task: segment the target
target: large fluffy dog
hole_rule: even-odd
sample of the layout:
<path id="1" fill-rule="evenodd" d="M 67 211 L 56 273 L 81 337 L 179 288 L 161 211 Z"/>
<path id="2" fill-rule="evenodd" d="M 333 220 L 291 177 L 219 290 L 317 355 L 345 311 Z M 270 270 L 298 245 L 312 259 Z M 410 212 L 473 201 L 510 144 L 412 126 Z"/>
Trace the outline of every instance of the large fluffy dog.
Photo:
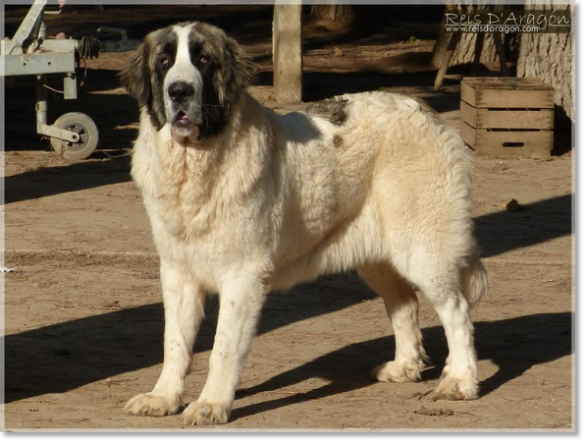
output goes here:
<path id="1" fill-rule="evenodd" d="M 220 311 L 208 378 L 199 399 L 184 410 L 183 417 L 187 424 L 226 423 L 229 417 L 241 368 L 251 344 L 265 298 L 271 290 L 282 290 L 324 274 L 357 268 L 362 277 L 383 299 L 396 336 L 396 359 L 373 370 L 378 381 L 418 381 L 426 357 L 417 320 L 418 303 L 414 286 L 433 304 L 445 328 L 450 352 L 436 396 L 452 400 L 477 398 L 477 369 L 469 307 L 479 301 L 487 286 L 486 272 L 480 262 L 472 232 L 469 160 L 461 138 L 426 105 L 406 96 L 378 92 L 342 96 L 310 106 L 306 111 L 280 116 L 258 104 L 246 91 L 255 69 L 238 44 L 212 25 L 186 22 L 151 33 L 120 74 L 124 85 L 141 106 L 140 128 L 133 155 L 132 176 L 143 194 L 160 258 L 165 315 L 164 363 L 161 375 L 152 392 L 131 398 L 124 410 L 129 413 L 159 416 L 178 412 L 207 293 L 219 293 Z"/>

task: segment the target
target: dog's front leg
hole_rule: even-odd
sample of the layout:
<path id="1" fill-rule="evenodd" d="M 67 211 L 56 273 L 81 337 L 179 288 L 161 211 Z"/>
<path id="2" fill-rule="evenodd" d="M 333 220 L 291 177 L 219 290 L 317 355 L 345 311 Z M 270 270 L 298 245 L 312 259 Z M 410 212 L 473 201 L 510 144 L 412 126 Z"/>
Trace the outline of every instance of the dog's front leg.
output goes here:
<path id="1" fill-rule="evenodd" d="M 266 292 L 261 278 L 249 277 L 234 279 L 224 286 L 220 292 L 220 306 L 217 330 L 213 349 L 210 358 L 208 378 L 197 402 L 190 404 L 183 413 L 184 422 L 189 425 L 199 425 L 222 424 L 228 421 L 232 406 L 235 390 L 240 377 L 241 368 L 250 348 L 255 334 Z"/>
<path id="2" fill-rule="evenodd" d="M 164 355 L 164 360 L 162 372 L 153 390 L 149 393 L 136 396 L 127 403 L 124 409 L 125 413 L 137 415 L 162 416 L 177 413 L 181 402 L 181 396 L 184 392 L 184 380 L 190 368 L 195 338 L 203 316 L 205 293 L 187 272 L 162 258 L 161 263 L 161 277 L 165 314 Z"/>

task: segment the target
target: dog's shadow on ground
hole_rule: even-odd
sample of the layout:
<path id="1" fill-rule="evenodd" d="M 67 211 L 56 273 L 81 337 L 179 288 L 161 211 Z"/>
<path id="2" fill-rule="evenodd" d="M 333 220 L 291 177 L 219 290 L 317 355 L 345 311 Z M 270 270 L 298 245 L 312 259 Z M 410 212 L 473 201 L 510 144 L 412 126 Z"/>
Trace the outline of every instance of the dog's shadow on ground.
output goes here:
<path id="1" fill-rule="evenodd" d="M 475 322 L 478 359 L 483 360 L 490 360 L 499 367 L 496 373 L 480 382 L 480 396 L 488 395 L 510 381 L 518 377 L 535 365 L 546 363 L 571 354 L 571 334 L 572 314 L 568 312 L 560 313 L 536 314 L 491 322 Z M 263 392 L 274 391 L 278 395 L 280 390 L 287 392 L 287 388 L 310 378 L 322 378 L 330 382 L 309 392 L 302 392 L 238 408 L 233 411 L 233 420 L 294 404 L 323 398 L 364 388 L 376 382 L 369 378 L 369 371 L 374 367 L 394 357 L 394 341 L 387 337 L 377 339 L 350 345 L 300 366 L 285 371 L 254 387 L 237 391 L 237 399 Z M 423 372 L 423 380 L 439 379 L 448 352 L 443 330 L 440 326 L 423 329 L 424 345 L 429 355 L 431 366 Z M 393 396 L 393 383 L 388 383 L 389 396 Z"/>
<path id="2" fill-rule="evenodd" d="M 5 403 L 51 393 L 60 393 L 103 380 L 105 390 L 109 388 L 105 379 L 159 364 L 162 360 L 163 311 L 160 302 L 57 324 L 5 337 Z M 537 364 L 549 362 L 571 354 L 572 313 L 531 314 L 521 317 L 476 323 L 478 358 L 491 360 L 500 368 L 495 374 L 481 382 L 481 393 L 487 395 Z M 297 367 L 293 367 L 256 386 L 236 393 L 241 397 L 268 391 L 276 391 L 314 377 L 330 380 L 329 384 L 309 392 L 291 395 L 234 409 L 234 417 L 239 418 L 260 412 L 363 388 L 373 383 L 368 374 L 372 368 L 394 357 L 394 342 L 393 337 L 384 337 L 347 346 Z M 375 295 L 353 273 L 319 280 L 314 284 L 294 289 L 297 294 L 271 295 L 268 299 L 259 330 L 262 334 L 295 322 L 344 309 Z M 423 373 L 426 379 L 439 378 L 447 352 L 443 329 L 439 326 L 423 329 L 424 343 L 433 368 Z M 200 351 L 212 349 L 218 304 L 215 297 L 207 307 L 206 320 L 202 326 L 195 348 L 196 360 Z"/>

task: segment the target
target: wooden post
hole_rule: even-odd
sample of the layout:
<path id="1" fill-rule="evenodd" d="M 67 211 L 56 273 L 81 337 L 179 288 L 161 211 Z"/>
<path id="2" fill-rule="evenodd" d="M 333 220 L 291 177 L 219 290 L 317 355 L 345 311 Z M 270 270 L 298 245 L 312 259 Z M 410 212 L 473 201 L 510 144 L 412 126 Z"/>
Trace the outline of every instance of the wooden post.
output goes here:
<path id="1" fill-rule="evenodd" d="M 480 68 L 480 60 L 484 43 L 485 37 L 485 32 L 479 32 L 476 36 L 474 55 L 471 74 L 473 76 L 477 76 L 479 72 Z"/>
<path id="2" fill-rule="evenodd" d="M 506 62 L 506 58 L 504 46 L 502 39 L 500 34 L 496 32 L 492 33 L 497 52 L 499 58 L 500 64 L 501 75 L 508 76 L 508 68 Z"/>
<path id="3" fill-rule="evenodd" d="M 301 4 L 277 4 L 274 7 L 273 36 L 274 93 L 275 100 L 280 103 L 299 103 L 302 99 L 302 46 L 301 31 L 302 27 Z"/>
<path id="4" fill-rule="evenodd" d="M 436 77 L 434 84 L 434 90 L 439 90 L 443 84 L 444 76 L 445 76 L 449 66 L 449 63 L 451 59 L 457 44 L 461 36 L 460 33 L 453 32 L 450 37 L 448 48 L 444 58 L 438 71 Z"/>
<path id="5" fill-rule="evenodd" d="M 506 63 L 506 59 L 504 45 L 500 33 L 494 32 L 493 37 L 498 56 L 499 57 L 500 65 L 501 75 L 508 76 L 508 68 Z M 501 11 L 505 10 L 505 5 L 498 4 L 494 6 L 495 11 Z"/>

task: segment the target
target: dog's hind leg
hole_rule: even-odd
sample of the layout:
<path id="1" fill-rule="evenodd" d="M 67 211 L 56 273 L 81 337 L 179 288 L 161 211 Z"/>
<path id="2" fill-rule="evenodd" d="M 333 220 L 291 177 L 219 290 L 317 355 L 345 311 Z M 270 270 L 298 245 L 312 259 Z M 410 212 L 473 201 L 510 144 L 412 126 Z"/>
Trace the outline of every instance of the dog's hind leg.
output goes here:
<path id="1" fill-rule="evenodd" d="M 443 379 L 435 391 L 436 396 L 441 399 L 454 400 L 469 400 L 478 398 L 477 359 L 474 344 L 473 334 L 474 328 L 469 315 L 469 304 L 462 292 L 458 289 L 442 291 L 436 287 L 433 291 L 424 291 L 431 300 L 439 316 L 444 328 L 449 348 L 449 354 L 442 374 Z"/>
<path id="2" fill-rule="evenodd" d="M 474 344 L 473 333 L 474 329 L 469 313 L 469 303 L 461 288 L 461 270 L 455 264 L 439 254 L 420 255 L 427 248 L 421 247 L 419 256 L 416 260 L 419 266 L 412 266 L 407 270 L 403 269 L 407 278 L 419 287 L 425 297 L 430 300 L 439 316 L 445 331 L 449 349 L 449 353 L 443 372 L 443 379 L 435 391 L 436 398 L 451 400 L 468 400 L 478 398 L 477 359 Z"/>
<path id="3" fill-rule="evenodd" d="M 267 291 L 261 277 L 239 272 L 240 275 L 230 277 L 229 282 L 220 289 L 220 307 L 217 328 L 212 352 L 210 357 L 208 378 L 198 400 L 187 407 L 183 413 L 184 423 L 188 425 L 200 425 L 223 424 L 227 422 L 230 415 L 236 387 L 239 380 L 241 369 L 254 337 Z"/>
<path id="4" fill-rule="evenodd" d="M 418 321 L 418 299 L 410 284 L 400 277 L 389 264 L 380 263 L 375 265 L 363 265 L 358 271 L 367 284 L 383 298 L 388 316 L 391 321 L 394 331 L 396 347 L 394 360 L 383 364 L 373 369 L 372 375 L 379 381 L 407 382 L 420 380 L 426 356 L 422 343 L 422 337 Z"/>
<path id="5" fill-rule="evenodd" d="M 124 409 L 126 413 L 136 415 L 163 416 L 177 413 L 181 402 L 181 396 L 184 392 L 184 379 L 190 369 L 194 342 L 203 316 L 205 293 L 193 280 L 186 271 L 172 265 L 164 260 L 161 261 L 161 276 L 165 314 L 164 355 L 164 360 L 162 372 L 153 390 L 149 393 L 136 396 L 127 403 Z"/>

